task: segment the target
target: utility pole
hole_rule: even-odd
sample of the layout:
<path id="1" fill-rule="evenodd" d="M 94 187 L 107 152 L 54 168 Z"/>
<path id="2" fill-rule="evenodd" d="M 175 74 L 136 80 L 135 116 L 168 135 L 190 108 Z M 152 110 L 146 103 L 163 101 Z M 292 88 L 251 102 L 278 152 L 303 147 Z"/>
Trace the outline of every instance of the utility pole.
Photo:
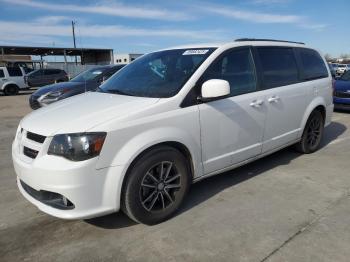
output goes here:
<path id="1" fill-rule="evenodd" d="M 72 29 L 73 39 L 74 47 L 76 50 L 76 46 L 75 31 L 75 23 L 76 22 L 72 21 Z M 77 57 L 75 54 L 75 63 L 77 66 Z"/>

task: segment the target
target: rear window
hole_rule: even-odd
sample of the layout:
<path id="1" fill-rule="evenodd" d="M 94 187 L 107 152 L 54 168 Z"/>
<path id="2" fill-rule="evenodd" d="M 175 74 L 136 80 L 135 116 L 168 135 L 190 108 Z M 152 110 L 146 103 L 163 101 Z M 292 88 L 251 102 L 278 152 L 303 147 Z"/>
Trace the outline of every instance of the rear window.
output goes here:
<path id="1" fill-rule="evenodd" d="M 282 86 L 293 84 L 299 82 L 298 69 L 293 49 L 291 48 L 269 47 L 261 47 L 257 49 L 259 58 L 261 63 L 264 89 L 272 88 Z"/>
<path id="2" fill-rule="evenodd" d="M 22 76 L 22 72 L 20 68 L 18 67 L 7 67 L 8 72 L 10 77 Z"/>
<path id="3" fill-rule="evenodd" d="M 0 78 L 4 78 L 5 77 L 3 69 L 0 69 Z"/>
<path id="4" fill-rule="evenodd" d="M 299 49 L 300 57 L 303 69 L 303 79 L 306 80 L 310 80 L 329 77 L 328 76 L 328 72 L 325 64 L 319 53 L 315 51 L 310 49 L 301 48 Z M 339 64 L 338 67 L 340 66 Z"/>

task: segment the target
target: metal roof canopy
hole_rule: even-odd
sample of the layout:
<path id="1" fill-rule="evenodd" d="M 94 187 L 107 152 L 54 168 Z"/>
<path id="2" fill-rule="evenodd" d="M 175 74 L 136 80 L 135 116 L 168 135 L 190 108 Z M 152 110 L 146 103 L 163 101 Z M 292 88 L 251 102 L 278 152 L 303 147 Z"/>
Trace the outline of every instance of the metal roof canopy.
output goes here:
<path id="1" fill-rule="evenodd" d="M 107 49 L 85 48 L 71 48 L 49 47 L 35 47 L 15 46 L 0 46 L 0 50 L 1 48 L 4 52 L 4 55 L 10 55 L 8 54 L 17 55 L 36 55 L 40 56 L 57 55 L 63 55 L 64 51 L 66 51 L 66 54 L 70 56 L 80 55 L 83 53 L 92 53 L 109 52 L 113 50 L 111 49 Z"/>
<path id="2" fill-rule="evenodd" d="M 88 62 L 86 63 L 113 62 L 113 49 L 108 49 L 86 48 L 79 48 L 47 47 L 13 46 L 0 46 L 0 60 L 1 56 L 10 55 L 22 55 L 45 56 L 80 56 L 83 63 Z"/>

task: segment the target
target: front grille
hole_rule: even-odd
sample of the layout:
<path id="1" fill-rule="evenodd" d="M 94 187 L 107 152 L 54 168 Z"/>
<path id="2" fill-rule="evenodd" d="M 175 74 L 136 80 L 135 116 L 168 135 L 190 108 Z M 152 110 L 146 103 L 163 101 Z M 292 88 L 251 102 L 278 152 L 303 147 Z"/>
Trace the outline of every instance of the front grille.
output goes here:
<path id="1" fill-rule="evenodd" d="M 75 207 L 73 203 L 65 197 L 57 193 L 43 190 L 38 191 L 28 185 L 21 180 L 20 181 L 21 185 L 24 190 L 32 197 L 37 200 L 45 204 L 58 209 L 65 210 L 74 209 Z"/>
<path id="2" fill-rule="evenodd" d="M 23 149 L 23 154 L 30 158 L 35 159 L 38 153 L 38 151 L 34 150 L 24 146 Z"/>
<path id="3" fill-rule="evenodd" d="M 39 143 L 43 143 L 45 141 L 46 137 L 38 134 L 33 133 L 28 131 L 27 134 L 27 138 L 34 141 Z"/>
<path id="4" fill-rule="evenodd" d="M 335 91 L 334 94 L 335 97 L 342 98 L 350 98 L 350 93 L 346 92 Z"/>

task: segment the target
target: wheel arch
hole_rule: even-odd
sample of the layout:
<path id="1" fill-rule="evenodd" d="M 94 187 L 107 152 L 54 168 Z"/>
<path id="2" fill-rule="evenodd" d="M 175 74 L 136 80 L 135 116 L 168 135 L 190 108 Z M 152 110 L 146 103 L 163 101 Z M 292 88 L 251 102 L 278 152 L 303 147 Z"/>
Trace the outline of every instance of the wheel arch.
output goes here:
<path id="1" fill-rule="evenodd" d="M 309 117 L 314 110 L 318 110 L 320 111 L 322 115 L 324 120 L 326 119 L 326 103 L 323 97 L 318 97 L 312 101 L 307 108 L 305 112 L 300 126 L 301 126 L 299 136 L 300 137 L 302 136 L 306 123 Z"/>
<path id="2" fill-rule="evenodd" d="M 2 91 L 4 91 L 7 86 L 12 85 L 16 86 L 19 90 L 20 88 L 17 83 L 12 81 L 7 81 L 9 82 L 4 83 L 1 88 Z"/>

